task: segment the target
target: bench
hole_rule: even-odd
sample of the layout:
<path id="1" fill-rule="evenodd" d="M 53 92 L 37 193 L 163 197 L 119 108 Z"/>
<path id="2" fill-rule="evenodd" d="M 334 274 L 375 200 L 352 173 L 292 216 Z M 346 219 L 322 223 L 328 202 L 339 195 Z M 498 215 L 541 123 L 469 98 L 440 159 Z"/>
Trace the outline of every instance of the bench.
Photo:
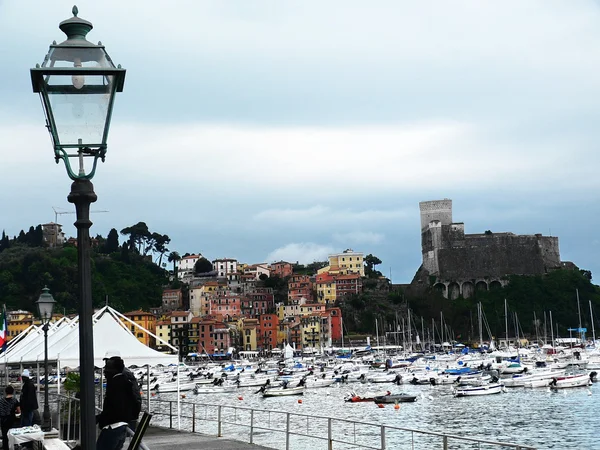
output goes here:
<path id="1" fill-rule="evenodd" d="M 152 415 L 146 412 L 144 412 L 136 428 L 136 430 L 132 437 L 129 445 L 127 450 L 137 450 L 140 448 L 145 448 L 142 443 L 142 439 L 149 425 Z M 128 431 L 132 431 L 129 428 Z"/>
<path id="2" fill-rule="evenodd" d="M 58 438 L 50 438 L 48 439 L 44 439 L 44 441 L 42 441 L 44 450 L 70 450 L 70 447 L 61 440 Z"/>

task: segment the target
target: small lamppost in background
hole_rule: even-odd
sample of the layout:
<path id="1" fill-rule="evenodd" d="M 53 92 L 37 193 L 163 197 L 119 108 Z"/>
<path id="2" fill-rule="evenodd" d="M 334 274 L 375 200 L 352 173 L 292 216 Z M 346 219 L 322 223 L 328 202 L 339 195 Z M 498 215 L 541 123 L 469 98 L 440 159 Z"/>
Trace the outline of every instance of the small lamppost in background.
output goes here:
<path id="1" fill-rule="evenodd" d="M 91 182 L 99 159 L 104 161 L 107 149 L 107 140 L 115 94 L 122 91 L 125 77 L 125 69 L 114 65 L 101 42 L 96 45 L 86 40 L 86 36 L 93 27 L 91 23 L 78 17 L 78 9 L 73 7 L 73 17 L 60 23 L 59 27 L 67 35 L 67 39 L 60 44 L 53 43 L 42 64 L 31 70 L 33 91 L 40 94 L 46 118 L 46 124 L 52 139 L 55 161 L 64 161 L 68 175 L 73 181 L 68 201 L 75 204 L 77 217 L 75 224 L 77 231 L 79 298 L 79 328 L 81 423 L 81 445 L 84 450 L 94 450 L 96 441 L 94 379 L 93 329 L 92 322 L 93 308 L 92 297 L 89 230 L 92 224 L 89 217 L 90 204 L 97 199 Z"/>
<path id="2" fill-rule="evenodd" d="M 48 391 L 49 372 L 48 365 L 48 331 L 50 320 L 51 322 L 55 301 L 46 286 L 36 303 L 39 311 L 39 316 L 43 326 L 45 347 L 44 360 L 44 372 L 45 376 L 44 391 L 44 407 L 42 421 L 42 431 L 50 431 L 52 427 L 51 422 L 51 418 L 49 406 Z"/>

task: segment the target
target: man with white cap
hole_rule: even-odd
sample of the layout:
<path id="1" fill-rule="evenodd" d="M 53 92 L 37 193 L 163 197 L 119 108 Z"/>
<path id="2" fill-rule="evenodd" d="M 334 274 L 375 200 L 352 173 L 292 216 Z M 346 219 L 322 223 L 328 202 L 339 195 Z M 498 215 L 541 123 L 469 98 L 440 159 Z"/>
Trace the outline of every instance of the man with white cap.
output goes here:
<path id="1" fill-rule="evenodd" d="M 24 369 L 21 375 L 22 381 L 22 385 L 20 398 L 21 412 L 21 426 L 31 426 L 33 422 L 34 411 L 38 409 L 38 405 L 36 392 L 36 388 L 30 378 L 30 372 L 28 369 Z"/>

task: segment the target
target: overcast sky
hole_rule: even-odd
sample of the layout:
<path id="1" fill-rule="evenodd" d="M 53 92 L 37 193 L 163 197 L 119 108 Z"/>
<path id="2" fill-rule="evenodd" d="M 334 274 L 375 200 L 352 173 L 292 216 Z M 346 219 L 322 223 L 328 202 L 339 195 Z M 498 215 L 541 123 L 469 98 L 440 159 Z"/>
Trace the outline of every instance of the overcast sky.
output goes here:
<path id="1" fill-rule="evenodd" d="M 455 222 L 464 222 L 467 234 L 488 230 L 559 236 L 561 257 L 600 276 L 599 194 L 600 82 L 600 2 L 592 0 L 432 1 L 223 1 L 85 1 L 78 1 L 79 15 L 95 24 L 88 40 L 102 41 L 113 60 L 127 69 L 124 92 L 116 98 L 106 163 L 100 166 L 93 181 L 99 200 L 93 208 L 110 212 L 93 214 L 93 235 L 145 221 L 151 230 L 171 236 L 170 250 L 201 253 L 210 259 L 227 257 L 250 263 L 280 260 L 310 262 L 347 248 L 377 255 L 383 262 L 380 269 L 395 282 L 409 282 L 421 263 L 419 201 L 452 198 Z M 52 206 L 73 211 L 66 199 L 71 184 L 62 165 L 55 164 L 38 96 L 32 93 L 29 69 L 42 62 L 51 42 L 65 40 L 57 24 L 71 16 L 72 1 L 0 0 L 0 227 L 12 236 L 32 225 L 54 221 Z M 75 236 L 74 215 L 60 215 L 66 234 Z"/>

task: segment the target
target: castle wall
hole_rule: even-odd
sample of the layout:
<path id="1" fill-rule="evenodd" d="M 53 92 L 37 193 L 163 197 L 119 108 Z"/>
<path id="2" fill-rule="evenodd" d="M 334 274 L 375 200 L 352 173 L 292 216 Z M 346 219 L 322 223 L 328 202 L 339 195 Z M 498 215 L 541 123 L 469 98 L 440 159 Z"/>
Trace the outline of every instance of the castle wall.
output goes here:
<path id="1" fill-rule="evenodd" d="M 558 253 L 558 243 L 556 238 L 547 238 L 536 236 L 507 234 L 493 235 L 476 235 L 466 235 L 460 246 L 455 245 L 450 240 L 447 247 L 437 251 L 438 266 L 438 273 L 441 278 L 448 279 L 461 280 L 486 277 L 497 278 L 507 275 L 531 275 L 542 274 L 560 265 Z"/>

